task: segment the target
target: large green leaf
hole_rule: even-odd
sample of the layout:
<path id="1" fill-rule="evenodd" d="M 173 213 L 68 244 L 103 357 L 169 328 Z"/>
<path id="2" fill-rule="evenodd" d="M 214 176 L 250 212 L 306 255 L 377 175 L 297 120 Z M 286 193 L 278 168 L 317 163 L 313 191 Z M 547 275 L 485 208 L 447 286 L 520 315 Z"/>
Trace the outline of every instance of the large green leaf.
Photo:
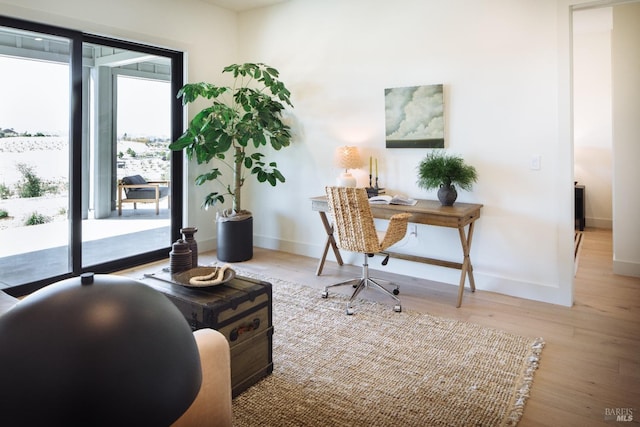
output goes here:
<path id="1" fill-rule="evenodd" d="M 231 147 L 233 141 L 232 137 L 225 133 L 221 133 L 219 136 L 218 141 L 219 139 L 219 144 L 217 148 L 217 151 L 221 152 L 225 152 L 229 150 Z"/>
<path id="2" fill-rule="evenodd" d="M 213 193 L 208 194 L 205 198 L 202 204 L 202 207 L 207 208 L 211 206 L 213 206 L 217 203 L 224 203 L 225 199 L 224 200 L 224 195 L 222 195 L 217 192 L 213 192 Z"/>
<path id="3" fill-rule="evenodd" d="M 274 168 L 273 173 L 274 175 L 277 180 L 283 183 L 286 181 L 284 176 L 283 176 L 279 170 L 275 169 Z"/>
<path id="4" fill-rule="evenodd" d="M 176 151 L 181 150 L 194 143 L 197 139 L 197 134 L 190 129 L 187 129 L 183 135 L 175 141 L 169 145 L 169 149 Z"/>
<path id="5" fill-rule="evenodd" d="M 272 76 L 276 78 L 279 76 L 279 71 L 271 67 L 266 66 L 265 69 L 266 72 Z"/>
<path id="6" fill-rule="evenodd" d="M 199 175 L 195 180 L 196 185 L 201 185 L 207 182 L 207 181 L 211 181 L 217 179 L 221 174 L 220 170 L 217 168 L 215 168 L 210 171 L 204 174 Z"/>

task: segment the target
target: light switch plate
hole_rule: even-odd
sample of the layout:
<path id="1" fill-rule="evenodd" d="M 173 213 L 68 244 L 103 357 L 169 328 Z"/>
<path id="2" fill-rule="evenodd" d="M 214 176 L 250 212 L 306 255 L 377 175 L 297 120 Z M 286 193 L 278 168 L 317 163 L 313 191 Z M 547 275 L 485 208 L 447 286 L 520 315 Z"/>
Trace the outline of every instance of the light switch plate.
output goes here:
<path id="1" fill-rule="evenodd" d="M 533 170 L 540 170 L 541 168 L 541 156 L 539 155 L 533 155 L 530 160 L 530 169 Z"/>

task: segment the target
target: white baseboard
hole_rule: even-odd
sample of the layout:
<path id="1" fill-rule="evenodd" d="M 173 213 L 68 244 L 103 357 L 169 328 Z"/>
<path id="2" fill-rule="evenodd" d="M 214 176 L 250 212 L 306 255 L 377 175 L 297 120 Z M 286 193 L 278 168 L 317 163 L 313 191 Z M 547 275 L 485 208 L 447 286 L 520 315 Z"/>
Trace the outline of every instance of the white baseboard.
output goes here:
<path id="1" fill-rule="evenodd" d="M 567 306 L 572 306 L 574 297 L 565 289 L 561 289 L 555 284 L 532 283 L 484 273 L 474 268 L 474 273 L 477 289 L 538 301 Z M 460 275 L 459 270 L 430 265 L 395 258 L 391 263 L 383 269 L 389 272 L 418 277 L 427 277 L 434 281 L 454 286 L 458 286 Z M 275 250 L 316 258 L 322 255 L 322 247 L 316 244 L 310 244 L 254 235 L 254 245 L 258 247 Z M 357 265 L 358 261 L 349 259 L 353 253 L 342 253 L 345 264 Z M 326 260 L 335 261 L 333 254 L 330 250 Z"/>
<path id="2" fill-rule="evenodd" d="M 640 277 L 640 263 L 636 263 L 623 261 L 618 261 L 614 259 L 613 264 L 613 272 L 618 275 L 628 276 L 635 277 Z"/>
<path id="3" fill-rule="evenodd" d="M 592 218 L 588 217 L 585 219 L 586 227 L 588 227 L 606 229 L 611 229 L 613 228 L 612 219 L 600 218 Z"/>

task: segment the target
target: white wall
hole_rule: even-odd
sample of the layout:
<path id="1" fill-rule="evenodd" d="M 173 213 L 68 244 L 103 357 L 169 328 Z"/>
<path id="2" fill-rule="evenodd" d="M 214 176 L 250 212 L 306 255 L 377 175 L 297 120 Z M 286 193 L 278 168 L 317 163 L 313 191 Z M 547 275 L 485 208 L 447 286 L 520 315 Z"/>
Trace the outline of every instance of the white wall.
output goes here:
<path id="1" fill-rule="evenodd" d="M 637 187 L 640 180 L 640 169 L 638 165 L 640 158 L 640 88 L 640 28 L 640 2 L 615 6 L 613 14 L 612 51 L 613 61 L 613 129 L 614 163 L 613 230 L 614 272 L 618 274 L 640 277 L 640 226 L 637 213 L 640 208 L 640 192 Z"/>
<path id="2" fill-rule="evenodd" d="M 575 180 L 586 187 L 586 223 L 588 227 L 612 228 L 612 74 L 611 39 L 612 24 L 612 7 L 576 11 L 573 15 L 574 32 L 573 43 L 574 111 L 574 142 Z"/>
<path id="3" fill-rule="evenodd" d="M 309 197 L 322 194 L 324 186 L 333 183 L 339 171 L 331 164 L 335 147 L 345 144 L 358 145 L 364 154 L 380 158 L 381 185 L 393 191 L 423 198 L 435 198 L 435 192 L 426 192 L 416 187 L 415 167 L 428 150 L 412 149 L 384 149 L 384 89 L 390 87 L 443 83 L 445 88 L 448 151 L 458 153 L 478 169 L 480 179 L 472 192 L 461 192 L 458 201 L 484 204 L 477 226 L 471 253 L 478 288 L 568 305 L 572 304 L 573 158 L 570 138 L 569 3 L 550 0 L 524 0 L 430 1 L 326 0 L 319 2 L 292 0 L 277 6 L 243 13 L 239 16 L 240 60 L 264 61 L 278 68 L 292 92 L 295 108 L 293 114 L 299 136 L 293 146 L 274 155 L 288 182 L 278 188 L 249 184 L 245 192 L 245 205 L 255 213 L 256 240 L 259 245 L 318 257 L 325 237 L 317 214 L 310 210 Z M 424 226 L 418 228 L 418 241 L 404 240 L 398 250 L 459 260 L 461 255 L 457 231 Z M 458 284 L 459 271 L 394 260 L 386 268 L 392 271 Z M 534 154 L 542 157 L 542 170 L 530 170 L 529 163 Z M 360 184 L 364 184 L 365 169 L 360 171 Z M 359 262 L 359 257 L 346 258 L 353 263 Z"/>

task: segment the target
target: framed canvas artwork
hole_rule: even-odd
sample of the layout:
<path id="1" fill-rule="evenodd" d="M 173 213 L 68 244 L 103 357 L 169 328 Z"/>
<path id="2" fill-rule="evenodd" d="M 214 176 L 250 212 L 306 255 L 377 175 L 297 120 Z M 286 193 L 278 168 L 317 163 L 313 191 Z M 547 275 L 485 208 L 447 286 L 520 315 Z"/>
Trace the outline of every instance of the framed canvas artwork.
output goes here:
<path id="1" fill-rule="evenodd" d="M 386 148 L 444 148 L 445 134 L 443 84 L 417 86 L 385 89 L 385 114 Z"/>

